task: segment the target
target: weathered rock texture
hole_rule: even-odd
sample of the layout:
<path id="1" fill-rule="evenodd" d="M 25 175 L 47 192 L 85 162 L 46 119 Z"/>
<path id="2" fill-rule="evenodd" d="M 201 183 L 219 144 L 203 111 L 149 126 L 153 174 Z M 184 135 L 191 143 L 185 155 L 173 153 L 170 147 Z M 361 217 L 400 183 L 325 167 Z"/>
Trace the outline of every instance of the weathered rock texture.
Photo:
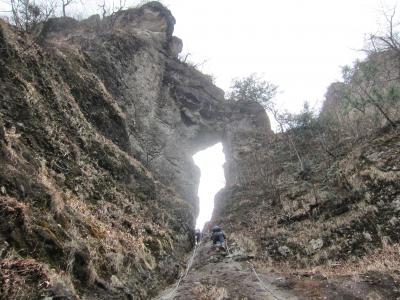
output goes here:
<path id="1" fill-rule="evenodd" d="M 179 275 L 184 255 L 192 246 L 192 233 L 198 204 L 197 193 L 199 174 L 191 155 L 222 140 L 227 156 L 227 183 L 233 185 L 250 181 L 245 166 L 252 163 L 255 145 L 261 146 L 271 133 L 267 117 L 260 105 L 253 103 L 232 103 L 225 101 L 222 90 L 214 86 L 209 78 L 177 59 L 183 43 L 172 35 L 175 21 L 170 12 L 156 1 L 139 8 L 124 11 L 102 20 L 95 16 L 81 22 L 68 18 L 52 19 L 43 25 L 40 36 L 34 39 L 4 23 L 0 23 L 0 240 L 1 244 L 0 293 L 4 299 L 33 299 L 48 296 L 93 299 L 148 299 L 162 287 L 173 282 Z"/>
<path id="2" fill-rule="evenodd" d="M 227 186 L 218 196 L 214 220 L 220 222 L 239 246 L 265 260 L 289 261 L 307 265 L 361 256 L 371 248 L 398 241 L 399 207 L 399 134 L 395 129 L 353 149 L 341 149 L 333 162 L 311 151 L 318 141 L 310 137 L 300 153 L 314 163 L 313 172 L 298 171 L 295 156 L 286 135 L 273 135 L 265 112 L 258 103 L 242 101 L 234 103 L 224 100 L 223 91 L 213 85 L 211 79 L 176 58 L 182 47 L 182 41 L 172 35 L 175 21 L 170 12 L 157 2 L 150 2 L 140 8 L 119 12 L 105 19 L 94 16 L 81 22 L 68 18 L 53 19 L 42 25 L 40 36 L 33 38 L 0 21 L 0 294 L 2 299 L 40 299 L 46 296 L 58 296 L 62 299 L 150 299 L 159 290 L 175 281 L 184 265 L 185 254 L 192 248 L 194 220 L 198 210 L 197 192 L 199 172 L 192 159 L 193 153 L 219 142 L 223 143 L 226 160 L 225 171 Z"/>
<path id="3" fill-rule="evenodd" d="M 259 179 L 247 183 L 228 186 L 217 195 L 213 221 L 222 225 L 230 235 L 230 242 L 262 261 L 281 262 L 294 268 L 301 268 L 319 265 L 340 265 L 350 261 L 355 262 L 375 249 L 385 248 L 390 249 L 391 245 L 398 245 L 400 238 L 398 227 L 400 215 L 399 201 L 400 193 L 400 138 L 399 129 L 388 127 L 363 140 L 358 141 L 358 145 L 338 145 L 329 155 L 320 151 L 318 147 L 318 137 L 309 136 L 296 146 L 306 168 L 300 169 L 298 158 L 288 139 L 288 134 L 297 134 L 292 132 L 277 135 L 266 142 L 252 166 L 246 170 Z M 383 251 L 369 262 L 372 263 L 386 259 Z"/>

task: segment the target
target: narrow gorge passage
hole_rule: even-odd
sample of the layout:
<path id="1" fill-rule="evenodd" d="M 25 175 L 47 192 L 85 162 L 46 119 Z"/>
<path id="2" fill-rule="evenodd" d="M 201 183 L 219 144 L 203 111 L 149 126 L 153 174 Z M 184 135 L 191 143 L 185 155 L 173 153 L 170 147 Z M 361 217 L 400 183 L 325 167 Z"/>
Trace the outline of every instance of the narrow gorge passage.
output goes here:
<path id="1" fill-rule="evenodd" d="M 217 192 L 225 186 L 225 179 L 223 166 L 225 162 L 225 156 L 223 152 L 223 148 L 222 143 L 218 143 L 204 150 L 200 151 L 193 156 L 196 165 L 200 168 L 201 174 L 198 191 L 199 203 L 199 214 L 196 223 L 196 228 L 202 230 L 205 223 L 210 221 L 214 206 L 214 198 Z"/>
<path id="2" fill-rule="evenodd" d="M 221 253 L 214 250 L 208 236 L 206 236 L 200 244 L 188 258 L 188 269 L 186 269 L 179 281 L 172 285 L 153 300 L 186 300 L 227 299 L 278 300 L 295 300 L 300 298 L 293 295 L 287 287 L 280 285 L 282 278 L 279 274 L 273 272 L 266 274 L 260 272 L 252 269 L 252 264 L 247 261 L 243 261 L 243 256 L 235 253 Z"/>
<path id="3" fill-rule="evenodd" d="M 400 300 L 400 18 L 393 19 L 393 31 L 365 31 L 372 48 L 366 47 L 362 59 L 342 68 L 343 76 L 321 86 L 319 80 L 328 68 L 320 58 L 331 60 L 330 51 L 321 51 L 320 45 L 331 47 L 334 37 L 343 37 L 346 15 L 351 26 L 361 13 L 361 0 L 351 12 L 348 1 L 339 5 L 337 15 L 326 5 L 312 5 L 304 12 L 300 9 L 268 10 L 257 9 L 256 3 L 278 1 L 228 2 L 223 5 L 197 3 L 205 8 L 204 13 L 187 0 L 178 5 L 190 9 L 176 19 L 168 8 L 158 1 L 144 1 L 143 5 L 113 12 L 109 16 L 97 14 L 81 20 L 59 14 L 41 22 L 34 15 L 29 26 L 21 19 L 21 28 L 11 19 L 0 17 L 0 300 L 31 300 L 40 299 L 91 300 L 154 299 L 215 300 L 287 299 L 316 300 Z M 190 53 L 196 53 L 191 40 L 202 46 L 210 55 L 228 44 L 226 55 L 216 55 L 212 63 L 220 71 L 234 77 L 230 90 L 217 87 L 218 74 L 203 74 Z M 327 11 L 338 22 L 338 27 L 319 38 L 300 26 L 299 20 L 321 31 Z M 320 89 L 321 110 L 317 109 L 315 97 L 298 112 L 292 111 L 301 98 L 301 89 Z M 218 224 L 225 234 L 227 253 L 212 248 L 208 230 Z M 294 51 L 281 43 L 281 26 L 289 24 L 290 34 L 296 29 L 301 41 Z M 292 103 L 286 111 L 280 99 L 290 76 L 294 79 Z M 42 4 L 56 1 L 17 1 L 5 1 L 24 5 L 36 15 Z M 266 109 L 279 119 L 281 131 L 274 133 Z M 203 241 L 194 247 L 194 228 L 205 228 Z M 380 43 L 386 38 L 396 42 L 396 49 L 389 50 Z M 271 77 L 274 69 L 262 58 L 270 58 L 277 67 L 279 78 Z M 297 50 L 305 50 L 312 62 L 305 65 Z M 257 21 L 269 21 L 268 12 L 277 22 L 272 26 Z M 312 68 L 317 62 L 323 72 L 313 72 Z M 284 63 L 270 53 L 277 50 Z M 234 44 L 229 45 L 226 35 L 230 35 Z M 237 4 L 238 15 L 230 13 Z M 216 33 L 216 41 L 208 38 Z M 261 48 L 260 56 L 253 52 Z M 192 25 L 200 26 L 197 33 Z M 245 74 L 238 70 L 245 66 Z"/>

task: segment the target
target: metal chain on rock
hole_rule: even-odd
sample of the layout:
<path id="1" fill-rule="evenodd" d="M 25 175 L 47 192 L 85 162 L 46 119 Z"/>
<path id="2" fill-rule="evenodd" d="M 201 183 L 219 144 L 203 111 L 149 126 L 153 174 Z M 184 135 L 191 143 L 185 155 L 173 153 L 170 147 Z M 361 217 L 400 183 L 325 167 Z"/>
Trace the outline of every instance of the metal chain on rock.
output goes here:
<path id="1" fill-rule="evenodd" d="M 188 262 L 185 272 L 181 274 L 181 275 L 174 289 L 166 296 L 161 298 L 161 300 L 167 300 L 172 299 L 172 298 L 175 294 L 182 281 L 187 277 L 188 273 L 192 266 L 196 252 L 197 249 L 201 243 L 200 241 L 200 243 L 196 245 L 193 251 L 193 253 L 191 257 Z"/>

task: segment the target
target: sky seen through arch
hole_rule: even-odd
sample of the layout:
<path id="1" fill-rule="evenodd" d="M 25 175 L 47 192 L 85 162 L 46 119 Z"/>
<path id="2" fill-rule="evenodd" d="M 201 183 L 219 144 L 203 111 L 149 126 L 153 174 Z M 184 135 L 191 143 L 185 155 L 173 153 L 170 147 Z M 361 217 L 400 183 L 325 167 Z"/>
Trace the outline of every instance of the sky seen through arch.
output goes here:
<path id="1" fill-rule="evenodd" d="M 225 162 L 225 157 L 223 150 L 222 143 L 218 143 L 213 146 L 198 152 L 193 157 L 194 162 L 201 169 L 201 174 L 198 192 L 200 212 L 196 222 L 196 228 L 202 229 L 205 223 L 210 220 L 214 206 L 214 200 L 215 194 L 225 186 L 225 179 L 223 166 Z"/>

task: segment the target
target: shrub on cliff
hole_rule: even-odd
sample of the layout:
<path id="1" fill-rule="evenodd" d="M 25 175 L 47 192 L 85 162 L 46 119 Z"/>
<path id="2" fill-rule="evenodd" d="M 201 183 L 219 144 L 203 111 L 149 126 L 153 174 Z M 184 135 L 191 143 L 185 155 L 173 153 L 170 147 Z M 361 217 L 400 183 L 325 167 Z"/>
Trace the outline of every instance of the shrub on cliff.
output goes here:
<path id="1" fill-rule="evenodd" d="M 390 14 L 383 13 L 387 25 L 380 33 L 370 34 L 365 51 L 367 55 L 366 59 L 356 61 L 352 65 L 343 67 L 343 80 L 332 84 L 327 91 L 321 113 L 321 117 L 332 131 L 340 135 L 342 139 L 355 139 L 363 137 L 385 125 L 396 126 L 396 122 L 400 117 L 400 79 L 399 75 L 400 63 L 400 32 L 399 23 L 395 19 L 395 10 Z"/>
<path id="2" fill-rule="evenodd" d="M 271 112 L 274 108 L 274 104 L 272 101 L 276 94 L 279 87 L 268 81 L 263 80 L 263 79 L 254 73 L 246 77 L 239 79 L 235 79 L 232 84 L 230 92 L 228 94 L 228 99 L 234 101 L 253 101 L 258 103 L 263 106 L 266 110 Z"/>

